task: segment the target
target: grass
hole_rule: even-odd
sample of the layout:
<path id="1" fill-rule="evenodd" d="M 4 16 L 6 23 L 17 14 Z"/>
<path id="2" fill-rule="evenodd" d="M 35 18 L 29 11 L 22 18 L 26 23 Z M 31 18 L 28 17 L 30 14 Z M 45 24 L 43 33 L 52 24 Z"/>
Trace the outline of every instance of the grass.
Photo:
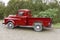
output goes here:
<path id="1" fill-rule="evenodd" d="M 52 27 L 56 28 L 60 28 L 60 23 L 57 23 L 52 25 L 54 26 Z"/>

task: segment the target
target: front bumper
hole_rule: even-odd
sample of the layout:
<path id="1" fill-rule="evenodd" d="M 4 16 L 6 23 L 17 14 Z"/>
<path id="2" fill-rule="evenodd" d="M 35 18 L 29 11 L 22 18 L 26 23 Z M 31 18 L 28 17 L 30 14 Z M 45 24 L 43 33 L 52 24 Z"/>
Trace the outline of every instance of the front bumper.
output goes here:
<path id="1" fill-rule="evenodd" d="M 4 24 L 6 25 L 6 23 L 1 23 Z"/>
<path id="2" fill-rule="evenodd" d="M 6 23 L 1 23 L 4 24 Z"/>

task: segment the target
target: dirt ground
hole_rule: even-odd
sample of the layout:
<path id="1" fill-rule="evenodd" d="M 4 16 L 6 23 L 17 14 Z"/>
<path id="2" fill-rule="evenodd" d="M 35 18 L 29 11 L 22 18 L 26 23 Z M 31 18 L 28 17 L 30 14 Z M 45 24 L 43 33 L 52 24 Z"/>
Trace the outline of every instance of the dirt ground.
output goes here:
<path id="1" fill-rule="evenodd" d="M 9 29 L 4 25 L 3 26 L 2 22 L 0 22 L 0 40 L 60 40 L 60 29 L 47 30 L 43 30 L 42 32 L 35 32 L 33 29 L 29 28 L 21 28 Z"/>

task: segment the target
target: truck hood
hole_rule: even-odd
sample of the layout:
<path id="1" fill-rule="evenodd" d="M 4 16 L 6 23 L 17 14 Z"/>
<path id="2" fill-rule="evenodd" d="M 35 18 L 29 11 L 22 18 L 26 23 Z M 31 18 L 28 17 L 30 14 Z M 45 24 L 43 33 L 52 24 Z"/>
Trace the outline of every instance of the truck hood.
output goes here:
<path id="1" fill-rule="evenodd" d="M 15 17 L 17 15 L 10 15 L 7 17 Z"/>
<path id="2" fill-rule="evenodd" d="M 9 15 L 8 18 L 14 18 L 18 16 L 15 15 Z"/>

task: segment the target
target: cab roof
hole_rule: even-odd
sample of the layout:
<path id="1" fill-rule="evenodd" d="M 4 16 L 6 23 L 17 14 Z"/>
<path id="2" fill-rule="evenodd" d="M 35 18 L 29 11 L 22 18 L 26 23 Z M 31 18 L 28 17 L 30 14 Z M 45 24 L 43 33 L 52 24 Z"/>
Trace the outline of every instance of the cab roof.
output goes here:
<path id="1" fill-rule="evenodd" d="M 31 10 L 27 9 L 20 9 L 17 11 L 27 11 L 27 12 Z"/>

